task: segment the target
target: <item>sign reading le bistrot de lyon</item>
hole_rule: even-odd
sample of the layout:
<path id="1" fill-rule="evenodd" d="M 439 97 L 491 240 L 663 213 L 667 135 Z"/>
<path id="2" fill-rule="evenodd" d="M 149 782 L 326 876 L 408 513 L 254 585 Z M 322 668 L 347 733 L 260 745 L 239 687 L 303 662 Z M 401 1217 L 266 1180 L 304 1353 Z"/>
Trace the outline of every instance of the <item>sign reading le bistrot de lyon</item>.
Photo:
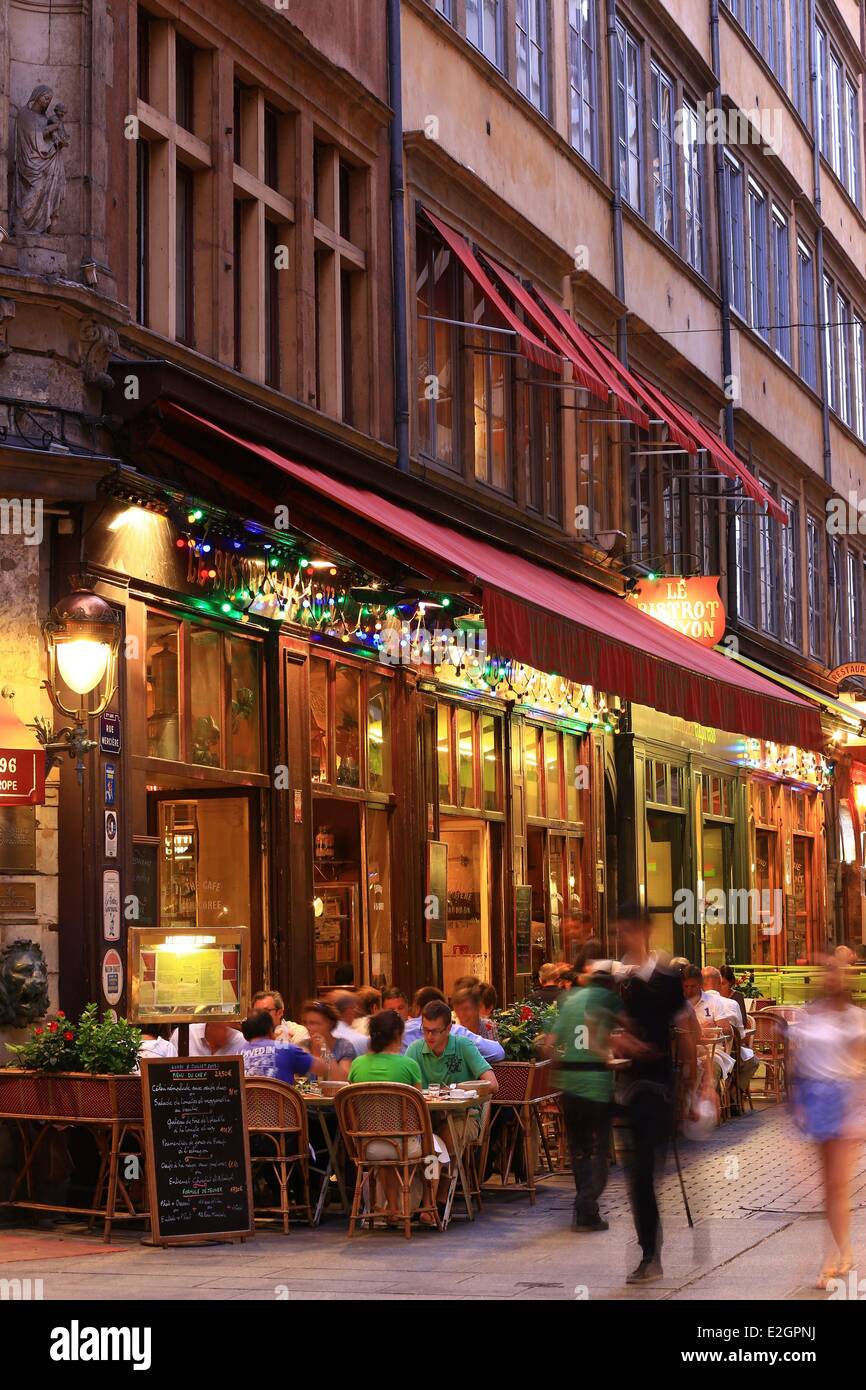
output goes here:
<path id="1" fill-rule="evenodd" d="M 725 612 L 718 590 L 719 576 L 687 578 L 665 577 L 657 579 L 642 579 L 633 592 L 627 595 L 628 599 L 643 612 L 702 645 L 713 647 L 722 639 L 725 629 Z"/>

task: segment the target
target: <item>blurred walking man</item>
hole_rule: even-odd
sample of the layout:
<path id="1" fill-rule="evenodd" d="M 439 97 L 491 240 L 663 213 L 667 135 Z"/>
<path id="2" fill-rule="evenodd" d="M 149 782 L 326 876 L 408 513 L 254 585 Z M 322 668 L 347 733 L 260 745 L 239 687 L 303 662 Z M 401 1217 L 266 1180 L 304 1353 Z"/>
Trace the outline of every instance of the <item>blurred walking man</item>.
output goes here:
<path id="1" fill-rule="evenodd" d="M 691 1080 L 694 1075 L 694 1025 L 688 1014 L 680 972 L 661 962 L 649 949 L 650 918 L 635 908 L 624 913 L 619 924 L 625 951 L 623 962 L 625 980 L 622 991 L 623 1005 L 632 1039 L 632 1061 L 625 1094 L 630 1143 L 627 1153 L 627 1171 L 630 1199 L 641 1255 L 640 1262 L 627 1278 L 629 1284 L 654 1282 L 662 1277 L 660 1221 L 655 1188 L 656 1177 L 663 1169 L 674 1126 L 676 1083 L 673 1041 L 674 1028 L 681 1027 L 680 1040 L 686 1054 L 684 1061 Z"/>

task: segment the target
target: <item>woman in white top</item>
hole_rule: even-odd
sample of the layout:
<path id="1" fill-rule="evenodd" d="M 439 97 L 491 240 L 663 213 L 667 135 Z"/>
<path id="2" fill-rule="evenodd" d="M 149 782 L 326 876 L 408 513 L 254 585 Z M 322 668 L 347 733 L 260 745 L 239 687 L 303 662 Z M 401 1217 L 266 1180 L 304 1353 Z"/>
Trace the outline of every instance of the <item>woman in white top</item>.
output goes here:
<path id="1" fill-rule="evenodd" d="M 853 1257 L 850 1244 L 850 1176 L 857 1138 L 856 1113 L 866 1067 L 866 1014 L 850 1002 L 848 972 L 840 961 L 832 958 L 823 969 L 823 996 L 802 1010 L 789 1032 L 795 1114 L 802 1131 L 819 1146 L 823 1166 L 827 1220 L 837 1249 L 836 1257 L 828 1256 L 816 1285 L 820 1288 L 852 1269 Z"/>

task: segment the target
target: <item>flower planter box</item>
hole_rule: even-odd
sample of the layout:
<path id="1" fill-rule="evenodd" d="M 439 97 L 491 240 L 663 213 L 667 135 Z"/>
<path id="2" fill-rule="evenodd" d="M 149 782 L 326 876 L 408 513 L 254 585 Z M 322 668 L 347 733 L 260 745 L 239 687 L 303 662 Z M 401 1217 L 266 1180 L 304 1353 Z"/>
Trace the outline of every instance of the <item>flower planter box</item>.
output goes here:
<path id="1" fill-rule="evenodd" d="M 110 1122 L 117 1119 L 134 1121 L 143 1119 L 143 1101 L 140 1075 L 94 1075 L 87 1073 L 49 1073 L 6 1068 L 0 1070 L 0 1118 L 28 1118 L 50 1121 Z"/>
<path id="2" fill-rule="evenodd" d="M 552 1059 L 538 1060 L 493 1062 L 492 1069 L 499 1083 L 499 1089 L 494 1099 L 498 1102 L 525 1103 L 556 1094 L 558 1089 L 555 1084 Z"/>

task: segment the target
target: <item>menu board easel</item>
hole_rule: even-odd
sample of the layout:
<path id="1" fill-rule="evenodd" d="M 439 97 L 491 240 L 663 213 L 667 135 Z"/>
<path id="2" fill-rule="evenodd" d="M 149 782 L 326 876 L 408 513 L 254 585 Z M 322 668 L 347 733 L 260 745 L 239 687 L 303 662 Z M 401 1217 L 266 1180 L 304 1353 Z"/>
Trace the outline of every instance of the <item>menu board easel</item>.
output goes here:
<path id="1" fill-rule="evenodd" d="M 218 1057 L 141 1059 L 144 1106 L 144 1132 L 152 1243 L 160 1246 L 246 1238 L 254 1233 L 252 1186 L 246 1119 L 243 1061 L 239 1055 Z"/>

